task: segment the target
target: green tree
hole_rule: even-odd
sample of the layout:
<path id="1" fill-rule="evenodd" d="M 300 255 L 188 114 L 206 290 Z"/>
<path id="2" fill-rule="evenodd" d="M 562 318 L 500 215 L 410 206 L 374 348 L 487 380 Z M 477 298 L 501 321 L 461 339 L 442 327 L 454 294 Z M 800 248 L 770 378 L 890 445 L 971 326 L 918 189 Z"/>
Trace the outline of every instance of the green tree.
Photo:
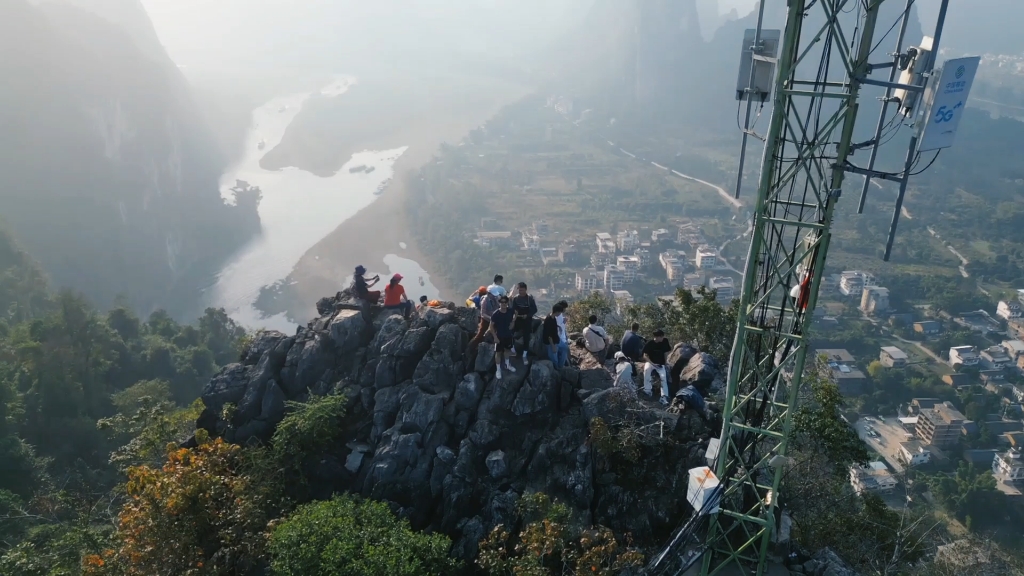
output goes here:
<path id="1" fill-rule="evenodd" d="M 276 576 L 443 576 L 454 573 L 459 565 L 447 556 L 451 541 L 443 535 L 417 533 L 410 528 L 407 521 L 396 518 L 385 504 L 341 494 L 329 501 L 316 502 L 301 506 L 289 517 L 274 528 L 271 534 L 269 547 L 272 571 Z"/>

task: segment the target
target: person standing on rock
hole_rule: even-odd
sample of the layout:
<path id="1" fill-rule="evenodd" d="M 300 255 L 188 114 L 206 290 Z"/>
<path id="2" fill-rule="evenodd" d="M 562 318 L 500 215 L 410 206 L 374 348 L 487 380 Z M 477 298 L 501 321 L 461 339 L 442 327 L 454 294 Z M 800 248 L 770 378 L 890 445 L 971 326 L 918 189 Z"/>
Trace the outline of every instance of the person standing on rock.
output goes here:
<path id="1" fill-rule="evenodd" d="M 499 297 L 499 308 L 491 316 L 490 329 L 495 341 L 496 379 L 502 379 L 502 362 L 507 370 L 512 373 L 516 371 L 510 361 L 513 344 L 515 314 L 509 307 L 508 295 Z"/>
<path id="2" fill-rule="evenodd" d="M 354 276 L 351 291 L 358 298 L 365 301 L 370 305 L 376 305 L 380 298 L 380 291 L 370 291 L 369 289 L 378 283 L 380 279 L 379 275 L 374 276 L 368 283 L 364 277 L 366 270 L 364 266 L 358 264 L 354 271 Z"/>
<path id="3" fill-rule="evenodd" d="M 518 294 L 511 300 L 511 307 L 515 315 L 515 332 L 521 336 L 523 341 L 522 358 L 524 366 L 529 363 L 528 354 L 533 327 L 533 319 L 538 310 L 533 296 L 528 294 L 528 288 L 526 282 L 519 282 L 517 286 Z"/>
<path id="4" fill-rule="evenodd" d="M 654 339 L 646 343 L 642 351 L 646 361 L 644 368 L 644 393 L 648 398 L 652 398 L 652 382 L 651 377 L 653 372 L 657 371 L 661 380 L 662 392 L 659 402 L 664 405 L 668 404 L 669 391 L 666 364 L 667 355 L 671 350 L 671 346 L 664 336 L 664 332 L 659 329 L 653 332 Z"/>
<path id="5" fill-rule="evenodd" d="M 589 324 L 583 331 L 584 341 L 586 349 L 592 354 L 603 367 L 606 357 L 607 350 L 610 340 L 605 330 L 597 324 L 599 318 L 595 315 L 590 315 L 588 320 Z"/>
<path id="6" fill-rule="evenodd" d="M 469 348 L 471 352 L 475 352 L 478 346 L 483 339 L 489 332 L 492 314 L 498 309 L 499 305 L 498 299 L 501 295 L 497 289 L 488 292 L 480 301 L 480 322 L 477 334 L 474 337 L 469 343 Z"/>
<path id="7" fill-rule="evenodd" d="M 552 312 L 543 320 L 542 331 L 543 342 L 546 349 L 548 358 L 554 365 L 555 369 L 559 369 L 565 365 L 568 359 L 568 342 L 564 327 L 564 311 L 568 304 L 562 301 L 552 305 Z"/>
<path id="8" fill-rule="evenodd" d="M 487 287 L 487 293 L 495 293 L 498 297 L 502 296 L 507 295 L 507 291 L 503 286 L 503 276 L 499 274 L 494 276 L 492 285 Z"/>
<path id="9" fill-rule="evenodd" d="M 467 299 L 466 303 L 467 307 L 473 307 L 479 310 L 480 308 L 480 303 L 483 298 L 487 293 L 487 288 L 484 286 L 480 286 L 477 291 L 474 291 Z"/>
<path id="10" fill-rule="evenodd" d="M 413 302 L 408 299 L 404 287 L 400 284 L 403 277 L 400 273 L 394 274 L 385 288 L 384 308 L 397 309 L 401 310 L 405 318 L 409 319 L 413 311 L 414 306 Z"/>

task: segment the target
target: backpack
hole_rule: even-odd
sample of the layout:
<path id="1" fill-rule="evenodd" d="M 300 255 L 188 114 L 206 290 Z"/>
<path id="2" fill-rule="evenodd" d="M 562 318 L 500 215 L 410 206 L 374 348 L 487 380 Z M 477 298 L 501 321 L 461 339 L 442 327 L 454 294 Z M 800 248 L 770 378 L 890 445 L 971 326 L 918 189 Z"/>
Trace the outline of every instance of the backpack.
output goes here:
<path id="1" fill-rule="evenodd" d="M 491 316 L 498 308 L 498 298 L 489 293 L 481 300 L 480 308 L 482 317 L 490 321 Z"/>

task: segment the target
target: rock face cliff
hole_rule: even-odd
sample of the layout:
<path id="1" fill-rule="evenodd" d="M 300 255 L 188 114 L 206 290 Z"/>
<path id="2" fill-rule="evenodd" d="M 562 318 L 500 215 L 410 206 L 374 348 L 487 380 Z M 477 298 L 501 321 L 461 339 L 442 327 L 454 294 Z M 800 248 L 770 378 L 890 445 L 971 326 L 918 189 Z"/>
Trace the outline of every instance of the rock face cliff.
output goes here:
<path id="1" fill-rule="evenodd" d="M 197 425 L 236 444 L 268 440 L 284 413 L 286 400 L 304 401 L 315 395 L 342 393 L 349 397 L 342 444 L 330 453 L 309 456 L 306 463 L 314 497 L 327 498 L 335 491 L 351 491 L 388 502 L 416 527 L 439 530 L 452 536 L 456 557 L 474 558 L 478 543 L 494 525 L 511 522 L 519 495 L 539 490 L 568 504 L 582 522 L 604 524 L 642 544 L 657 544 L 691 512 L 685 501 L 687 470 L 702 463 L 710 430 L 703 416 L 680 405 L 664 411 L 654 403 L 638 400 L 634 389 L 612 388 L 612 376 L 582 349 L 573 349 L 580 366 L 556 370 L 547 360 L 513 364 L 518 370 L 499 379 L 493 377 L 493 352 L 483 344 L 470 367 L 466 348 L 479 320 L 476 310 L 460 307 L 434 308 L 410 322 L 390 311 L 363 311 L 341 295 L 318 302 L 319 316 L 292 336 L 273 331 L 259 334 L 238 363 L 225 367 L 206 387 L 201 397 L 206 407 Z M 720 379 L 712 359 L 682 345 L 672 354 L 681 380 L 703 386 Z M 632 460 L 599 448 L 592 429 L 598 417 L 613 431 L 626 429 L 641 435 L 638 452 Z"/>
<path id="2" fill-rule="evenodd" d="M 51 277 L 57 287 L 73 286 L 102 308 L 110 305 L 116 295 L 125 294 L 145 313 L 157 306 L 173 308 L 176 300 L 197 296 L 199 280 L 259 228 L 258 216 L 251 198 L 230 207 L 220 198 L 219 179 L 226 161 L 201 120 L 184 77 L 163 51 L 138 0 L 47 2 L 34 6 L 23 0 L 0 1 L 0 72 L 0 213 L 16 238 Z"/>

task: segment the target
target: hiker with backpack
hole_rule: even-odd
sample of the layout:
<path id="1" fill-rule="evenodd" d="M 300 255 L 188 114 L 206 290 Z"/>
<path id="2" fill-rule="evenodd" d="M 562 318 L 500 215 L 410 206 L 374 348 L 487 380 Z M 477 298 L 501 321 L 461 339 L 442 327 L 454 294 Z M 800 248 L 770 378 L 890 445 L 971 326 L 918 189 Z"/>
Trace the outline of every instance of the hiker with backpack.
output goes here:
<path id="1" fill-rule="evenodd" d="M 610 339 L 604 329 L 596 323 L 599 321 L 596 315 L 590 315 L 588 320 L 590 324 L 583 330 L 584 343 L 585 347 L 595 358 L 603 366 L 605 361 L 607 350 L 610 343 Z"/>
<path id="2" fill-rule="evenodd" d="M 481 286 L 469 296 L 466 301 L 466 306 L 473 308 L 480 309 L 480 302 L 483 297 L 487 294 L 487 289 L 485 286 Z"/>
<path id="3" fill-rule="evenodd" d="M 480 301 L 480 322 L 477 334 L 469 341 L 469 349 L 474 352 L 487 334 L 488 334 L 491 323 L 491 315 L 500 308 L 498 298 L 502 295 L 501 291 L 497 289 L 490 290 Z"/>
<path id="4" fill-rule="evenodd" d="M 524 282 L 519 282 L 517 286 L 518 293 L 510 302 L 515 319 L 514 330 L 516 334 L 521 335 L 523 343 L 522 354 L 523 365 L 529 364 L 528 353 L 533 327 L 533 318 L 537 313 L 538 309 L 533 296 L 528 294 L 527 284 Z"/>

